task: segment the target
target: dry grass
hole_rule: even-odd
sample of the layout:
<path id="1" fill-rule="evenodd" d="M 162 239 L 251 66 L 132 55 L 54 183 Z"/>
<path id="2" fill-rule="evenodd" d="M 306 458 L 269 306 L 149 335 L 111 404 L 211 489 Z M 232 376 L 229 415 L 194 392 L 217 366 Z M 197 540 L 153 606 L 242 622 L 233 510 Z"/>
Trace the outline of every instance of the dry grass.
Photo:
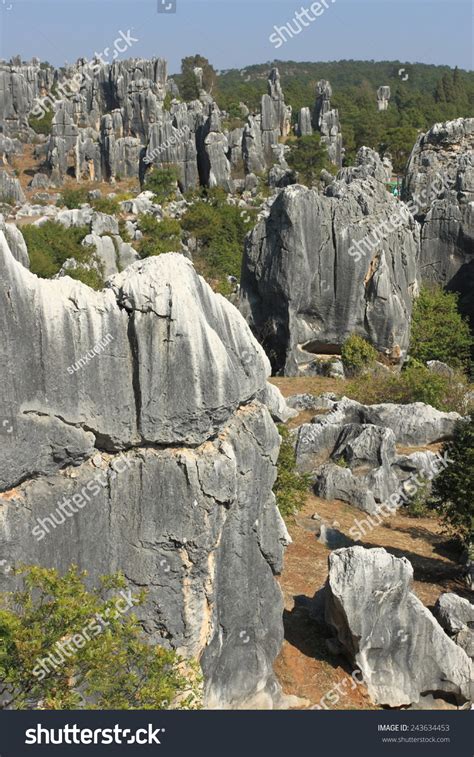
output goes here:
<path id="1" fill-rule="evenodd" d="M 315 395 L 319 395 L 328 392 L 333 392 L 340 395 L 344 394 L 347 383 L 344 379 L 336 379 L 316 376 L 314 377 L 297 377 L 293 378 L 275 377 L 271 379 L 271 383 L 277 386 L 286 398 L 293 395 L 306 393 Z"/>

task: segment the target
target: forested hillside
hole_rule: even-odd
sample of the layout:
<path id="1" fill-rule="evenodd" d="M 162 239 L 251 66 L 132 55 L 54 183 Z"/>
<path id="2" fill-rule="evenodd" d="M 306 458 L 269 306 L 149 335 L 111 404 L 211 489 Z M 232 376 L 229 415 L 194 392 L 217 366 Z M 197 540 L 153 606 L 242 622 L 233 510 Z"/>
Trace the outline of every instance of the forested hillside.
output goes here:
<path id="1" fill-rule="evenodd" d="M 401 172 L 419 131 L 426 131 L 434 123 L 472 115 L 474 111 L 474 73 L 446 67 L 422 64 L 405 64 L 399 61 L 365 61 L 344 60 L 332 62 L 307 62 L 279 61 L 251 66 L 241 70 L 233 69 L 222 72 L 214 81 L 213 93 L 220 107 L 235 117 L 239 115 L 239 103 L 243 102 L 252 110 L 258 111 L 261 97 L 267 90 L 267 78 L 270 65 L 278 66 L 287 103 L 292 106 L 294 121 L 300 108 L 314 104 L 316 83 L 321 79 L 329 79 L 333 90 L 332 106 L 339 109 L 345 150 L 345 162 L 350 165 L 359 146 L 365 145 L 383 152 L 391 152 L 396 170 Z M 384 84 L 391 87 L 391 97 L 388 110 L 379 112 L 377 108 L 377 89 Z M 184 65 L 184 74 L 175 77 L 184 98 L 187 99 L 187 89 L 181 85 L 188 74 Z M 208 78 L 212 79 L 212 71 L 208 69 Z"/>

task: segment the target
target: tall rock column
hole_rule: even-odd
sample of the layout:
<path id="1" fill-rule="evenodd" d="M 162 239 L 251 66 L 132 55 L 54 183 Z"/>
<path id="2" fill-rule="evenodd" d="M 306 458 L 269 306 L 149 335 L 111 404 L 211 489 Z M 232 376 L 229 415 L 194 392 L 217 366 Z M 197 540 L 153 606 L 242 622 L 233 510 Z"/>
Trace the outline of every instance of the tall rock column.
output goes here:
<path id="1" fill-rule="evenodd" d="M 278 706 L 282 694 L 273 673 L 273 663 L 283 641 L 282 596 L 275 576 L 281 569 L 287 533 L 272 495 L 280 439 L 266 407 L 258 400 L 266 386 L 269 363 L 236 309 L 224 298 L 214 293 L 182 255 L 173 253 L 138 262 L 108 280 L 108 288 L 99 293 L 72 279 L 40 280 L 14 258 L 0 230 L 0 316 L 2 324 L 0 366 L 5 383 L 0 402 L 2 441 L 0 448 L 0 540 L 3 558 L 13 567 L 26 563 L 66 570 L 71 562 L 86 570 L 93 586 L 101 575 L 122 571 L 131 589 L 148 588 L 147 603 L 138 610 L 150 643 L 160 643 L 200 661 L 204 676 L 205 706 L 219 708 Z M 0 590 L 13 590 L 18 580 L 11 574 L 0 574 Z"/>
<path id="2" fill-rule="evenodd" d="M 339 169 L 342 165 L 343 150 L 342 145 L 342 136 L 338 113 L 337 109 L 331 109 L 331 105 L 330 100 L 332 96 L 332 89 L 328 81 L 324 80 L 320 80 L 317 85 L 317 94 L 315 106 L 313 114 L 313 128 L 321 133 L 321 142 L 327 145 L 328 153 L 330 159 Z"/>

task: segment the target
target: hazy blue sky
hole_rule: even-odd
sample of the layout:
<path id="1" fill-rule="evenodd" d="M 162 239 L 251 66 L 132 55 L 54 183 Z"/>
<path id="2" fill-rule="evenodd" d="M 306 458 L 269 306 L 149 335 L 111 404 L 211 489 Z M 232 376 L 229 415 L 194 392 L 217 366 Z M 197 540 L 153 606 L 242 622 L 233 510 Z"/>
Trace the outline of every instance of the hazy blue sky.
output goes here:
<path id="1" fill-rule="evenodd" d="M 463 68 L 473 68 L 473 8 L 471 2 L 464 0 L 334 0 L 327 10 L 297 36 L 276 50 L 269 40 L 274 25 L 281 26 L 294 18 L 295 12 L 311 6 L 311 0 L 238 0 L 172 0 L 177 3 L 176 13 L 157 13 L 158 0 L 10 0 L 0 0 L 0 57 L 7 58 L 19 53 L 27 60 L 34 55 L 57 65 L 74 61 L 81 56 L 91 58 L 93 54 L 112 46 L 120 31 L 130 31 L 139 40 L 124 57 L 160 55 L 168 60 L 170 72 L 177 72 L 182 57 L 198 52 L 206 56 L 219 69 L 237 67 L 279 59 L 283 60 L 398 59 L 402 61 L 457 65 Z"/>

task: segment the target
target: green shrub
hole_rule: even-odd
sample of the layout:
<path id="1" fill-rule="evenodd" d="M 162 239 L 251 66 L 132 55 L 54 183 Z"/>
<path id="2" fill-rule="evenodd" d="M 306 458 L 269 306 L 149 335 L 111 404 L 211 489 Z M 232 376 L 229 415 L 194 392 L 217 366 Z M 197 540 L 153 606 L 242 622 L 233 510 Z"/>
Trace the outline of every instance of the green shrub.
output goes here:
<path id="1" fill-rule="evenodd" d="M 472 341 L 468 324 L 459 313 L 457 308 L 458 294 L 444 292 L 441 287 L 423 287 L 414 305 L 411 328 L 410 355 L 424 364 L 430 360 L 439 360 L 456 369 L 465 369 L 469 367 Z"/>
<path id="2" fill-rule="evenodd" d="M 294 448 L 290 438 L 290 433 L 286 426 L 278 426 L 282 441 L 277 465 L 278 473 L 274 488 L 277 505 L 282 516 L 286 517 L 295 513 L 301 509 L 304 505 L 310 484 L 310 476 L 299 472 L 296 466 L 296 457 Z"/>
<path id="3" fill-rule="evenodd" d="M 30 259 L 30 268 L 33 273 L 43 278 L 51 278 L 57 274 L 66 260 L 73 257 L 79 265 L 77 269 L 67 272 L 71 277 L 81 281 L 95 289 L 101 289 L 104 284 L 102 273 L 97 263 L 94 247 L 84 246 L 80 243 L 88 233 L 88 227 L 76 227 L 66 228 L 56 221 L 49 221 L 41 226 L 27 225 L 21 229 L 26 242 Z M 92 266 L 91 270 L 87 266 Z"/>
<path id="4" fill-rule="evenodd" d="M 417 518 L 425 517 L 430 514 L 429 502 L 430 494 L 430 483 L 426 481 L 421 483 L 421 486 L 417 489 L 415 494 L 411 498 L 405 508 L 405 510 L 410 517 Z"/>
<path id="5" fill-rule="evenodd" d="M 77 209 L 82 205 L 89 202 L 88 191 L 84 188 L 78 188 L 75 189 L 69 188 L 64 189 L 59 200 L 59 205 L 64 206 L 69 209 Z"/>
<path id="6" fill-rule="evenodd" d="M 151 215 L 144 214 L 139 216 L 139 229 L 143 232 L 143 237 L 138 244 L 138 252 L 141 258 L 145 258 L 168 252 L 179 252 L 181 247 L 181 226 L 178 220 L 168 218 L 164 218 L 160 221 Z"/>
<path id="7" fill-rule="evenodd" d="M 348 375 L 356 376 L 361 374 L 365 370 L 370 368 L 375 364 L 377 357 L 377 352 L 373 346 L 360 336 L 353 334 L 344 342 L 341 352 L 342 360 L 345 370 Z"/>
<path id="8" fill-rule="evenodd" d="M 320 134 L 316 134 L 301 137 L 293 141 L 289 141 L 290 151 L 287 160 L 289 167 L 298 172 L 299 181 L 310 187 L 319 180 L 321 172 L 324 169 L 335 174 L 335 167 L 329 159 L 326 145 L 321 142 Z"/>
<path id="9" fill-rule="evenodd" d="M 245 236 L 252 227 L 257 212 L 252 209 L 245 210 L 228 204 L 226 195 L 223 190 L 216 189 L 207 191 L 207 199 L 198 201 L 189 208 L 182 220 L 182 228 L 198 241 L 198 251 L 194 258 L 197 270 L 208 280 L 213 282 L 215 286 L 224 287 L 227 276 L 240 277 Z"/>
<path id="10" fill-rule="evenodd" d="M 48 135 L 51 133 L 53 117 L 54 117 L 54 111 L 51 107 L 50 109 L 46 110 L 42 118 L 37 118 L 31 115 L 28 120 L 30 126 L 36 134 Z"/>
<path id="11" fill-rule="evenodd" d="M 108 197 L 101 197 L 96 199 L 95 199 L 90 202 L 91 206 L 95 211 L 114 216 L 119 214 L 121 210 L 118 200 L 116 198 Z"/>
<path id="12" fill-rule="evenodd" d="M 126 221 L 123 219 L 119 219 L 119 234 L 121 238 L 124 242 L 130 243 L 132 242 L 132 238 L 128 230 L 126 225 Z"/>
<path id="13" fill-rule="evenodd" d="M 176 191 L 178 178 L 178 172 L 176 166 L 172 166 L 165 168 L 153 168 L 147 173 L 144 184 L 144 189 L 153 192 L 157 203 L 162 204 L 169 200 L 174 199 Z"/>
<path id="14" fill-rule="evenodd" d="M 434 481 L 430 505 L 441 514 L 450 531 L 455 534 L 467 546 L 474 541 L 474 413 L 468 419 L 459 423 L 456 428 L 453 440 L 444 445 L 443 452 L 447 452 L 449 464 Z"/>
<path id="15" fill-rule="evenodd" d="M 24 710 L 37 706 L 44 710 L 91 709 L 118 710 L 155 709 L 196 709 L 199 704 L 198 691 L 200 680 L 196 665 L 183 662 L 174 651 L 150 644 L 132 608 L 145 604 L 147 597 L 143 590 L 129 595 L 127 582 L 122 575 L 103 576 L 97 589 L 89 589 L 86 583 L 86 572 L 80 572 L 73 566 L 62 576 L 54 569 L 27 566 L 18 571 L 23 580 L 16 592 L 0 595 L 0 686 L 4 708 Z M 48 661 L 48 655 L 53 655 L 55 665 Z"/>
<path id="16" fill-rule="evenodd" d="M 376 375 L 371 375 L 369 380 L 364 376 L 357 377 L 347 384 L 345 392 L 348 396 L 364 404 L 374 404 L 388 402 L 399 404 L 408 404 L 414 402 L 423 402 L 443 411 L 455 411 L 464 414 L 467 408 L 465 398 L 468 386 L 465 376 L 461 374 L 455 374 L 451 379 L 434 373 L 418 362 L 411 361 L 401 373 L 395 373 L 391 371 Z"/>

